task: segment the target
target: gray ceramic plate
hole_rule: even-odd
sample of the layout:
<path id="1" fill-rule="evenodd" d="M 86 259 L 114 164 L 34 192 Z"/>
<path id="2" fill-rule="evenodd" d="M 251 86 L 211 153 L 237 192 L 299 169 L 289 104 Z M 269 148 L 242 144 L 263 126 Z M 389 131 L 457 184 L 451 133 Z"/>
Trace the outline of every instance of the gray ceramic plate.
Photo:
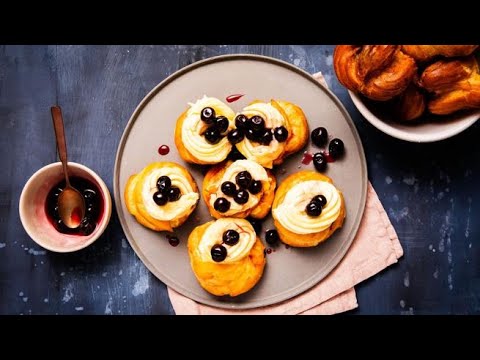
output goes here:
<path id="1" fill-rule="evenodd" d="M 114 191 L 118 215 L 125 233 L 133 249 L 151 272 L 167 285 L 182 294 L 199 302 L 219 307 L 245 309 L 274 304 L 288 299 L 307 290 L 324 278 L 339 263 L 351 244 L 356 233 L 363 213 L 366 198 L 367 180 L 366 162 L 361 142 L 351 119 L 345 109 L 334 95 L 316 82 L 309 74 L 287 63 L 271 58 L 249 55 L 227 55 L 208 59 L 193 64 L 180 70 L 166 79 L 151 91 L 141 102 L 130 119 L 120 142 L 117 154 L 114 175 Z M 285 99 L 302 107 L 309 121 L 310 129 L 320 126 L 326 127 L 332 136 L 341 138 L 345 142 L 346 153 L 343 159 L 329 165 L 326 173 L 343 192 L 346 202 L 347 215 L 343 228 L 335 233 L 330 239 L 316 248 L 301 249 L 289 248 L 279 244 L 267 258 L 267 264 L 263 278 L 251 292 L 235 298 L 219 298 L 209 294 L 199 286 L 190 267 L 186 246 L 188 235 L 194 227 L 212 220 L 202 199 L 186 224 L 177 230 L 180 246 L 171 247 L 163 234 L 153 232 L 143 227 L 127 212 L 123 197 L 124 187 L 129 176 L 140 171 L 151 162 L 164 160 L 178 162 L 189 169 L 201 188 L 206 167 L 187 165 L 179 156 L 174 143 L 174 130 L 176 119 L 187 107 L 187 102 L 193 102 L 205 94 L 224 100 L 228 95 L 239 93 L 246 95 L 230 106 L 237 112 L 254 99 Z M 304 169 L 314 170 L 313 164 L 301 165 L 303 151 L 289 157 L 275 172 L 279 182 L 289 174 Z M 165 156 L 160 156 L 156 150 L 163 144 L 169 145 L 171 152 Z M 264 224 L 263 230 L 270 228 L 272 223 L 270 216 Z"/>

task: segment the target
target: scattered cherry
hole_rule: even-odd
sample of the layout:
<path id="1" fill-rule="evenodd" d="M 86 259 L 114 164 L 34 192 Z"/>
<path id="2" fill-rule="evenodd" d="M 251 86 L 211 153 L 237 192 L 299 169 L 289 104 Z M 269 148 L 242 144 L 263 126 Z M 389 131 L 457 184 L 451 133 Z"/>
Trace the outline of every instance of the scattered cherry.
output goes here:
<path id="1" fill-rule="evenodd" d="M 319 152 L 314 154 L 313 159 L 314 166 L 317 171 L 321 172 L 325 171 L 327 163 L 327 162 L 323 153 Z"/>
<path id="2" fill-rule="evenodd" d="M 240 238 L 240 236 L 238 232 L 234 230 L 227 230 L 223 235 L 223 242 L 228 245 L 231 246 L 233 246 L 237 244 Z"/>
<path id="3" fill-rule="evenodd" d="M 223 213 L 227 212 L 230 208 L 230 202 L 226 199 L 222 197 L 220 197 L 216 199 L 214 203 L 214 209 L 219 212 L 222 213 Z"/>
<path id="4" fill-rule="evenodd" d="M 211 249 L 211 255 L 212 259 L 216 262 L 221 262 L 226 259 L 227 254 L 227 250 L 224 246 L 219 244 L 215 244 Z"/>
<path id="5" fill-rule="evenodd" d="M 254 229 L 256 233 L 256 234 L 260 234 L 262 231 L 262 221 L 258 219 L 250 218 L 246 219 L 248 220 Z"/>
<path id="6" fill-rule="evenodd" d="M 158 150 L 158 153 L 163 156 L 168 154 L 170 150 L 168 146 L 166 145 L 161 145 Z"/>
<path id="7" fill-rule="evenodd" d="M 277 230 L 273 229 L 270 229 L 266 231 L 265 238 L 267 243 L 271 245 L 275 245 L 279 240 L 279 236 Z"/>
<path id="8" fill-rule="evenodd" d="M 343 141 L 337 138 L 334 139 L 329 142 L 329 153 L 332 158 L 336 160 L 337 159 L 341 157 L 344 153 L 344 145 Z"/>
<path id="9" fill-rule="evenodd" d="M 322 147 L 327 143 L 328 139 L 328 134 L 327 130 L 323 127 L 319 127 L 315 129 L 314 129 L 311 134 L 311 139 L 314 145 L 318 147 Z"/>
<path id="10" fill-rule="evenodd" d="M 167 238 L 170 245 L 174 247 L 178 246 L 180 241 L 178 237 L 174 235 L 167 235 Z"/>

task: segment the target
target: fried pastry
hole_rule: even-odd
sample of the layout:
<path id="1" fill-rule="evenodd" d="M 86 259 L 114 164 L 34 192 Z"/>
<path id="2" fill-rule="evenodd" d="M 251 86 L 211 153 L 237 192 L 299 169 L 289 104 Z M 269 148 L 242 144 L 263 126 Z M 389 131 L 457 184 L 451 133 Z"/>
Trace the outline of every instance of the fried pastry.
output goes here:
<path id="1" fill-rule="evenodd" d="M 201 286 L 211 294 L 219 296 L 228 295 L 234 297 L 246 292 L 255 286 L 261 278 L 266 262 L 263 244 L 257 236 L 252 226 L 247 220 L 235 218 L 222 218 L 196 227 L 191 233 L 188 240 L 188 252 L 192 269 Z"/>
<path id="2" fill-rule="evenodd" d="M 275 226 L 282 242 L 294 247 L 313 247 L 329 238 L 336 230 L 342 226 L 346 215 L 344 198 L 341 192 L 334 186 L 332 180 L 328 177 L 315 171 L 302 171 L 293 174 L 286 178 L 279 186 L 276 192 L 273 204 L 272 211 Z"/>
<path id="3" fill-rule="evenodd" d="M 197 186 L 193 178 L 187 170 L 178 164 L 170 162 L 156 162 L 148 165 L 139 173 L 131 176 L 128 180 L 124 192 L 124 196 L 127 209 L 136 219 L 142 225 L 155 231 L 171 231 L 184 223 L 196 207 L 199 197 Z"/>
<path id="4" fill-rule="evenodd" d="M 238 160 L 234 162 L 230 161 L 212 167 L 206 174 L 203 183 L 202 194 L 211 215 L 216 218 L 225 217 L 229 217 L 244 218 L 248 216 L 259 219 L 263 218 L 269 213 L 273 201 L 276 182 L 274 175 L 260 165 L 250 160 Z"/>

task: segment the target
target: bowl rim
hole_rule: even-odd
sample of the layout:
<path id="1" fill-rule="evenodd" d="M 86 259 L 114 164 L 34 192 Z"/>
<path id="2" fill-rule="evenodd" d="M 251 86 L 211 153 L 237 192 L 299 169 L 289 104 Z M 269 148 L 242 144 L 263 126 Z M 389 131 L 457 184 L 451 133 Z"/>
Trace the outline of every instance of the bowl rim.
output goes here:
<path id="1" fill-rule="evenodd" d="M 358 94 L 350 90 L 348 90 L 351 99 L 357 109 L 369 123 L 384 133 L 401 140 L 418 143 L 427 143 L 439 141 L 452 137 L 464 131 L 475 123 L 480 119 L 480 110 L 469 115 L 464 120 L 464 124 L 452 130 L 428 134 L 417 134 L 397 129 L 379 118 L 370 111 Z"/>
<path id="2" fill-rule="evenodd" d="M 104 232 L 110 221 L 112 209 L 112 202 L 110 192 L 104 181 L 96 172 L 84 165 L 74 162 L 69 161 L 68 165 L 74 168 L 84 171 L 93 177 L 99 186 L 104 198 L 104 215 L 102 220 L 99 224 L 99 229 L 86 241 L 72 247 L 66 248 L 60 246 L 56 247 L 37 239 L 35 235 L 31 230 L 27 223 L 26 206 L 27 206 L 25 196 L 27 190 L 36 180 L 39 175 L 52 168 L 58 167 L 62 168 L 62 163 L 60 162 L 51 163 L 42 167 L 32 174 L 25 184 L 22 190 L 19 201 L 19 215 L 23 227 L 29 236 L 35 243 L 48 250 L 59 253 L 68 253 L 80 250 L 90 245 L 98 239 Z"/>

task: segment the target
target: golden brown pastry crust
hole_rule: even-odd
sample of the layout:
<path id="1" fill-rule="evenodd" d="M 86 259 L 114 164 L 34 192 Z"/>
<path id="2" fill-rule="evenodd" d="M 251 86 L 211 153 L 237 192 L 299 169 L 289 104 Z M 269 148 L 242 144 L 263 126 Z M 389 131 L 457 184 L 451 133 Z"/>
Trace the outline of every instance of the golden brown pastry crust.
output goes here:
<path id="1" fill-rule="evenodd" d="M 428 108 L 431 113 L 441 115 L 445 115 L 450 114 L 459 110 L 480 108 L 480 77 L 479 66 L 474 56 L 458 59 L 448 59 L 440 60 L 428 66 L 421 75 L 420 82 L 421 86 L 434 94 L 432 99 L 428 102 Z"/>
<path id="2" fill-rule="evenodd" d="M 315 246 L 329 238 L 335 231 L 343 225 L 346 213 L 345 208 L 345 202 L 342 194 L 340 191 L 341 200 L 342 202 L 341 211 L 338 217 L 329 228 L 321 232 L 309 234 L 297 234 L 290 231 L 283 227 L 281 223 L 276 220 L 274 215 L 274 223 L 281 240 L 285 243 L 293 247 L 311 247 Z M 325 181 L 333 184 L 333 181 L 325 175 L 312 171 L 300 171 L 289 176 L 284 180 L 282 182 L 277 189 L 273 204 L 273 209 L 277 208 L 278 206 L 283 200 L 289 190 L 294 186 L 305 181 L 312 180 L 316 180 Z"/>
<path id="3" fill-rule="evenodd" d="M 478 47 L 478 45 L 402 45 L 402 51 L 413 58 L 417 61 L 422 62 L 428 61 L 438 56 L 449 57 L 470 56 Z"/>
<path id="4" fill-rule="evenodd" d="M 261 219 L 268 215 L 271 208 L 273 201 L 276 184 L 276 180 L 272 172 L 266 169 L 270 182 L 269 184 L 263 182 L 263 194 L 256 206 L 245 211 L 235 214 L 226 216 L 223 214 L 216 211 L 210 203 L 210 197 L 217 192 L 218 189 L 221 184 L 221 180 L 226 170 L 234 162 L 230 160 L 229 161 L 216 165 L 210 168 L 204 177 L 202 189 L 202 195 L 211 215 L 216 219 L 224 217 L 246 218 L 246 217 L 250 216 L 257 219 Z"/>
<path id="5" fill-rule="evenodd" d="M 196 250 L 203 235 L 206 230 L 215 221 L 212 221 L 196 227 L 191 233 L 188 239 L 188 250 L 191 266 L 196 277 L 202 287 L 211 294 L 219 296 L 228 295 L 233 297 L 239 295 L 248 291 L 256 285 L 262 276 L 266 262 L 263 245 L 258 237 L 249 254 L 237 262 L 227 264 L 211 262 L 205 262 L 197 255 Z"/>
<path id="6" fill-rule="evenodd" d="M 416 72 L 417 68 L 414 59 L 401 52 L 399 45 L 340 45 L 335 48 L 334 55 L 334 67 L 338 80 L 351 91 L 360 92 L 365 96 L 373 100 L 384 101 L 389 100 L 403 92 L 411 82 Z"/>
<path id="7" fill-rule="evenodd" d="M 142 225 L 155 231 L 165 231 L 172 232 L 174 228 L 178 227 L 186 221 L 190 214 L 190 212 L 179 218 L 169 221 L 161 221 L 154 218 L 149 214 L 143 202 L 141 188 L 147 174 L 154 169 L 159 168 L 174 167 L 179 168 L 195 192 L 198 192 L 198 188 L 193 178 L 187 170 L 178 164 L 171 162 L 154 162 L 145 167 L 140 173 L 130 176 L 125 187 L 124 196 L 127 209 L 136 219 Z"/>
<path id="8" fill-rule="evenodd" d="M 395 117 L 402 121 L 410 121 L 418 119 L 425 111 L 426 107 L 426 103 L 424 94 L 420 90 L 415 84 L 411 83 L 406 90 L 395 99 L 394 108 L 393 108 Z"/>

